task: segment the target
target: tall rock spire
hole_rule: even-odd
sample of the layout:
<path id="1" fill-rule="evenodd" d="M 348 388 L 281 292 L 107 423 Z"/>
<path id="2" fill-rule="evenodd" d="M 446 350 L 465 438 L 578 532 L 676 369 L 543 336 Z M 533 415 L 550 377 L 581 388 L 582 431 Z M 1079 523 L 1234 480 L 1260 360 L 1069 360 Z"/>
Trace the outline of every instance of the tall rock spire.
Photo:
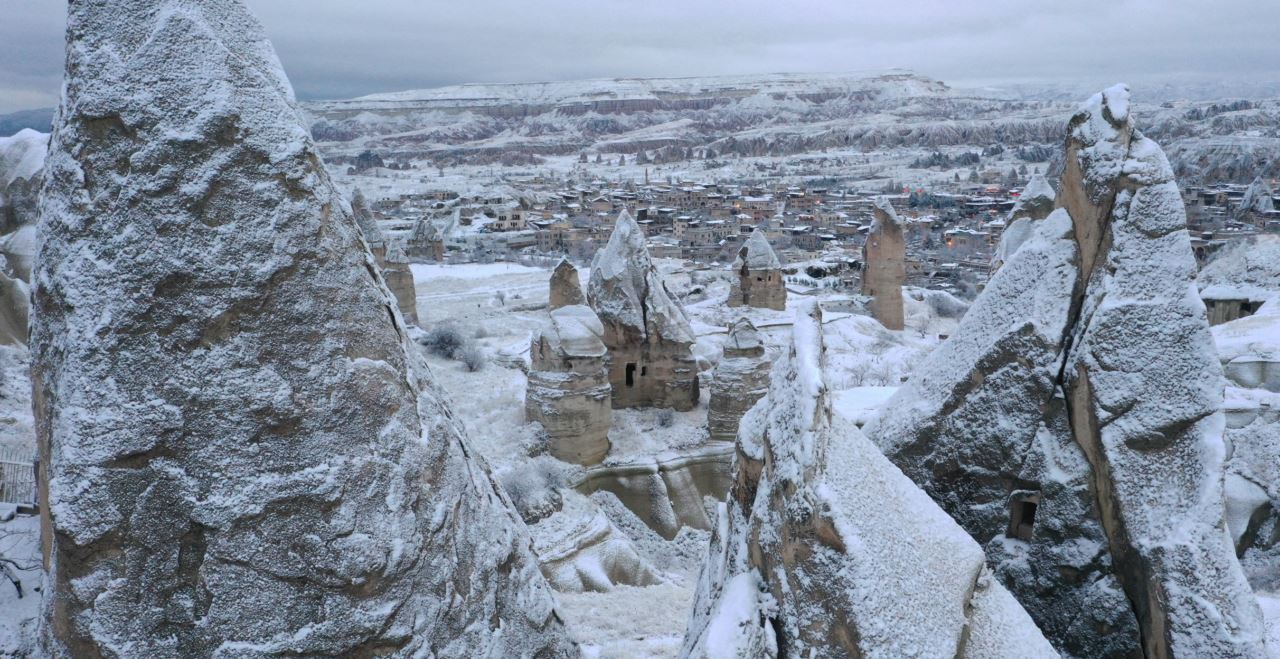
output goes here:
<path id="1" fill-rule="evenodd" d="M 863 250 L 864 267 L 862 293 L 871 297 L 870 310 L 873 317 L 889 330 L 901 330 L 905 328 L 902 289 L 905 278 L 905 236 L 903 228 L 888 200 L 881 197 L 876 199 L 873 210 L 874 219 Z"/>
<path id="2" fill-rule="evenodd" d="M 1070 120 L 1061 202 L 1071 214 L 1082 260 L 1081 281 L 1083 288 L 1063 372 L 1073 434 L 1092 465 L 1094 487 L 1118 576 L 1137 612 L 1147 657 L 1263 656 L 1262 619 L 1224 527 L 1222 377 L 1202 301 L 1193 293 L 1196 267 L 1189 240 L 1183 203 L 1170 165 L 1161 148 L 1136 129 L 1129 112 L 1129 88 L 1118 84 L 1090 98 Z"/>
<path id="3" fill-rule="evenodd" d="M 1069 121 L 1065 171 L 1055 210 L 997 272 L 949 341 L 940 347 L 865 430 L 889 456 L 985 545 L 995 570 L 1060 649 L 1075 656 L 1129 656 L 1140 646 L 1147 657 L 1264 656 L 1262 617 L 1235 555 L 1224 521 L 1222 379 L 1203 305 L 1193 291 L 1195 266 L 1178 189 L 1162 149 L 1136 129 L 1129 114 L 1129 89 L 1118 85 L 1090 98 Z"/>
<path id="4" fill-rule="evenodd" d="M 44 643 L 53 656 L 531 656 L 563 656 L 574 652 L 522 526 L 408 348 L 404 325 L 345 204 L 326 174 L 279 63 L 260 26 L 238 0 L 86 0 L 70 3 L 64 96 L 52 139 L 40 223 L 43 242 L 34 281 L 33 370 L 41 473 L 46 567 Z"/>

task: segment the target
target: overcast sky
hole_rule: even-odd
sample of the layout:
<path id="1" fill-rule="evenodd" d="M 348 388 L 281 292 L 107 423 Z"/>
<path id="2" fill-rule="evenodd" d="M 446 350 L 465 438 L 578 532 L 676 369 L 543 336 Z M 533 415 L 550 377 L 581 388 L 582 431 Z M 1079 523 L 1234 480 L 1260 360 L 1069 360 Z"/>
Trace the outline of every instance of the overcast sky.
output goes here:
<path id="1" fill-rule="evenodd" d="M 263 22 L 301 99 L 333 98 L 467 82 L 517 82 L 624 76 L 675 76 L 775 72 L 844 72 L 907 68 L 954 83 L 981 80 L 1129 80 L 1185 74 L 1217 78 L 1280 77 L 1280 0 L 829 0 L 823 1 L 699 0 L 245 0 Z M 0 4 L 0 112 L 56 105 L 63 57 L 64 0 L 3 0 Z"/>

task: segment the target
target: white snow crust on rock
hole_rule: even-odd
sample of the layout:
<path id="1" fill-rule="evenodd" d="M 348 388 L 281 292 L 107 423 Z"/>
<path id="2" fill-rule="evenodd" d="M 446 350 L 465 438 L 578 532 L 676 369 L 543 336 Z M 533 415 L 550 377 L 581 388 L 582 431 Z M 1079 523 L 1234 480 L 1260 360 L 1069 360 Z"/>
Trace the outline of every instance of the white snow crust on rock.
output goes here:
<path id="1" fill-rule="evenodd" d="M 1245 300 L 1260 302 L 1280 297 L 1280 235 L 1262 234 L 1247 240 L 1236 241 L 1223 248 L 1213 259 L 1202 268 L 1196 282 L 1203 300 Z"/>
<path id="2" fill-rule="evenodd" d="M 1010 259 L 1020 246 L 1030 238 L 1034 231 L 1034 223 L 1047 217 L 1053 211 L 1056 192 L 1041 173 L 1033 175 L 1006 220 L 1007 224 L 992 259 L 993 270 L 998 268 Z"/>
<path id="3" fill-rule="evenodd" d="M 628 327 L 649 339 L 692 344 L 696 338 L 683 309 L 671 296 L 653 264 L 646 247 L 644 232 L 627 211 L 623 210 L 617 219 L 611 236 L 605 248 L 597 253 L 592 263 L 588 286 L 588 297 L 597 313 L 605 322 L 614 322 Z"/>
<path id="4" fill-rule="evenodd" d="M 31 129 L 24 129 L 8 137 L 0 137 L 0 193 L 17 179 L 32 179 L 39 174 L 44 164 L 50 135 Z"/>
<path id="5" fill-rule="evenodd" d="M 776 270 L 781 269 L 782 265 L 777 255 L 768 241 L 766 234 L 757 227 L 748 237 L 733 264 L 733 270 L 737 271 L 741 268 L 744 262 L 749 270 Z"/>
<path id="6" fill-rule="evenodd" d="M 1266 212 L 1275 210 L 1273 197 L 1274 193 L 1271 187 L 1262 176 L 1257 176 L 1246 190 L 1241 200 L 1239 207 L 1240 212 Z"/>
<path id="7" fill-rule="evenodd" d="M 1190 246 L 1183 203 L 1168 160 L 1159 146 L 1138 131 L 1129 115 L 1129 89 L 1120 84 L 1090 98 L 1070 121 L 1065 170 L 1059 202 L 1071 213 L 1081 251 L 1083 296 L 1063 371 L 1073 432 L 1092 466 L 1099 507 L 1119 577 L 1137 613 L 1147 656 L 1263 656 L 1263 619 L 1237 560 L 1224 521 L 1222 377 L 1204 307 L 1195 290 L 1196 267 Z"/>
<path id="8" fill-rule="evenodd" d="M 367 243 L 372 247 L 384 247 L 386 242 L 385 236 L 378 224 L 361 189 L 356 188 L 351 195 L 350 203 L 353 215 L 364 236 Z"/>
<path id="9" fill-rule="evenodd" d="M 70 5 L 65 86 L 46 167 L 40 226 L 43 241 L 34 282 L 33 379 L 44 488 L 44 651 L 53 656 L 189 657 L 194 656 L 568 656 L 576 654 L 521 523 L 405 340 L 407 330 L 343 199 L 331 182 L 304 126 L 287 80 L 261 26 L 238 0 L 88 0 Z"/>
<path id="10" fill-rule="evenodd" d="M 744 418 L 737 442 L 736 481 L 727 504 L 720 508 L 720 519 L 701 578 L 682 657 L 830 657 L 853 656 L 1057 657 L 1025 612 L 988 573 L 982 548 L 886 458 L 853 424 L 832 414 L 825 378 L 821 310 L 813 303 L 797 312 L 792 345 L 775 366 L 769 392 Z"/>

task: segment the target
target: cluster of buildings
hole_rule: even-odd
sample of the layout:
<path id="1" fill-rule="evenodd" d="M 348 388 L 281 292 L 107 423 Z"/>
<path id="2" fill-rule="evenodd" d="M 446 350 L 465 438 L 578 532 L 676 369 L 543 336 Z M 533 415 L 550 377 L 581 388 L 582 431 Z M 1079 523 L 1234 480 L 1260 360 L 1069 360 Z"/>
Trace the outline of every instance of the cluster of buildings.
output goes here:
<path id="1" fill-rule="evenodd" d="M 885 196 L 876 191 L 790 186 L 759 186 L 688 182 L 612 185 L 603 181 L 567 186 L 542 181 L 521 192 L 485 193 L 466 196 L 440 191 L 422 191 L 372 203 L 390 237 L 402 239 L 409 259 L 469 261 L 512 258 L 521 254 L 566 255 L 585 262 L 607 243 L 618 214 L 625 211 L 635 219 L 653 257 L 681 259 L 709 266 L 731 263 L 747 238 L 758 229 L 789 265 L 786 275 L 827 279 L 841 286 L 860 286 L 862 273 L 861 254 L 874 223 L 876 199 L 884 199 L 895 212 L 902 229 L 907 256 L 904 266 L 908 284 L 968 293 L 983 284 L 1020 196 L 1042 179 L 1037 175 L 1020 187 L 970 186 L 956 192 L 905 191 Z M 1249 186 L 1188 187 L 1183 193 L 1196 256 L 1203 259 L 1228 241 L 1266 231 L 1280 232 L 1280 217 L 1270 185 L 1260 180 Z"/>

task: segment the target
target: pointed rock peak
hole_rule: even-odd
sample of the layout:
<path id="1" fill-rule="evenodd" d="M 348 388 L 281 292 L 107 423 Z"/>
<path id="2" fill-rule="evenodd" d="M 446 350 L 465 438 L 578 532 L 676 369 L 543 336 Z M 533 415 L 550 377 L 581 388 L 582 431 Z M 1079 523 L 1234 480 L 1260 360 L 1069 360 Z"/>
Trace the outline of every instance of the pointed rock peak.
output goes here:
<path id="1" fill-rule="evenodd" d="M 48 153 L 31 352 L 40 458 L 46 578 L 43 641 L 46 656 L 464 656 L 577 656 L 519 518 L 461 432 L 409 342 L 392 293 L 370 265 L 349 207 L 330 179 L 264 31 L 239 0 L 100 0 L 69 3 L 63 99 Z"/>
<path id="2" fill-rule="evenodd" d="M 352 212 L 367 241 L 374 247 L 385 243 L 385 237 L 374 216 L 361 189 L 357 187 L 353 192 L 351 199 Z"/>
<path id="3" fill-rule="evenodd" d="M 886 224 L 897 225 L 901 222 L 896 214 L 896 212 L 888 198 L 884 196 L 880 196 L 875 198 L 873 205 L 874 225 Z"/>
<path id="4" fill-rule="evenodd" d="M 582 290 L 578 269 L 566 258 L 562 258 L 553 271 L 550 279 L 549 308 L 553 310 L 567 306 L 585 304 L 585 297 Z"/>
<path id="5" fill-rule="evenodd" d="M 1056 191 L 1042 173 L 1035 173 L 1031 177 L 1027 185 L 1020 196 L 1020 203 L 1030 199 L 1047 199 L 1052 201 L 1056 195 Z"/>
<path id="6" fill-rule="evenodd" d="M 782 265 L 776 253 L 769 242 L 765 232 L 757 227 L 750 235 L 740 250 L 733 267 L 737 269 L 745 263 L 749 270 L 774 270 L 781 269 Z"/>
<path id="7" fill-rule="evenodd" d="M 751 321 L 744 317 L 741 317 L 730 326 L 728 345 L 737 350 L 749 350 L 762 347 L 763 343 L 757 329 Z"/>

